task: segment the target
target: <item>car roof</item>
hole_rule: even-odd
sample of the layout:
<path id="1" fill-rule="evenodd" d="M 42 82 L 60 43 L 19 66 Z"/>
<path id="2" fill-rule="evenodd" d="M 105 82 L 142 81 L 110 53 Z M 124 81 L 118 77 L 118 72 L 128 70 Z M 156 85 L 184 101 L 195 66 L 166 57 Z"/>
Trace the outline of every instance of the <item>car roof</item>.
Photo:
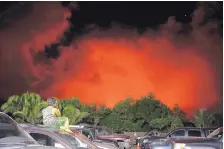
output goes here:
<path id="1" fill-rule="evenodd" d="M 45 131 L 56 132 L 60 130 L 58 128 L 44 127 L 44 125 L 37 125 L 29 124 L 21 123 L 23 124 L 19 124 L 22 128 L 32 130 L 33 129 L 34 130 L 38 130 Z"/>
<path id="2" fill-rule="evenodd" d="M 182 129 L 187 130 L 191 129 L 204 130 L 210 129 L 214 130 L 220 127 L 179 127 L 174 129 L 173 129 L 166 133 L 167 134 L 174 131 Z M 150 131 L 148 132 L 145 134 L 150 133 Z"/>
<path id="3" fill-rule="evenodd" d="M 88 127 L 70 127 L 71 130 L 92 130 L 94 128 Z"/>
<path id="4" fill-rule="evenodd" d="M 219 127 L 178 127 L 180 128 L 176 128 L 172 130 L 185 129 L 187 130 L 188 129 L 202 129 L 200 130 L 209 129 L 217 129 Z"/>
<path id="5" fill-rule="evenodd" d="M 54 133 L 55 132 L 60 132 L 58 131 L 63 132 L 63 130 L 61 130 L 58 128 L 44 127 L 44 125 L 39 125 L 27 124 L 23 123 L 21 124 L 22 123 L 19 124 L 23 129 L 28 130 L 33 130 L 46 131 Z M 80 131 L 77 130 L 73 130 L 73 133 L 78 132 Z M 67 133 L 69 132 L 64 132 Z"/>
<path id="6" fill-rule="evenodd" d="M 97 126 L 83 123 L 83 124 L 74 125 L 70 125 L 70 127 L 72 127 L 79 128 L 77 127 L 84 128 L 108 128 L 105 126 L 101 126 L 97 125 Z"/>
<path id="7" fill-rule="evenodd" d="M 173 140 L 177 143 L 196 143 L 211 142 L 217 142 L 220 140 L 209 138 L 180 138 Z"/>

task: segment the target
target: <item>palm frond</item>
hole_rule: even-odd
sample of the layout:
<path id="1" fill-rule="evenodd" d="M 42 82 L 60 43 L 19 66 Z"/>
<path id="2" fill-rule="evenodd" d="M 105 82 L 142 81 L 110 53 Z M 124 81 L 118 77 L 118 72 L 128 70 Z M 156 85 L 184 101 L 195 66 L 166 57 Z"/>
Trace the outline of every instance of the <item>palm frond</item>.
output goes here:
<path id="1" fill-rule="evenodd" d="M 91 115 L 89 114 L 91 113 L 85 112 L 80 112 L 80 113 L 75 122 L 75 124 L 79 123 L 81 120 Z"/>
<path id="2" fill-rule="evenodd" d="M 22 119 L 20 120 L 24 121 L 26 116 L 25 115 L 23 112 L 19 111 L 15 112 L 14 111 L 13 116 L 17 119 Z"/>

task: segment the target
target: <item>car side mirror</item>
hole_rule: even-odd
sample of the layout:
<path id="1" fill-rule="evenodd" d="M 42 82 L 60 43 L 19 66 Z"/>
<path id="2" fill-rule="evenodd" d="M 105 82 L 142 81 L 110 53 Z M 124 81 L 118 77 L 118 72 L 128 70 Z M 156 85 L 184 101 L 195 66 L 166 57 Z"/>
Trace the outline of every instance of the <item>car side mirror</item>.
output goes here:
<path id="1" fill-rule="evenodd" d="M 90 136 L 92 135 L 89 135 L 87 136 L 89 140 L 93 140 L 94 139 Z"/>

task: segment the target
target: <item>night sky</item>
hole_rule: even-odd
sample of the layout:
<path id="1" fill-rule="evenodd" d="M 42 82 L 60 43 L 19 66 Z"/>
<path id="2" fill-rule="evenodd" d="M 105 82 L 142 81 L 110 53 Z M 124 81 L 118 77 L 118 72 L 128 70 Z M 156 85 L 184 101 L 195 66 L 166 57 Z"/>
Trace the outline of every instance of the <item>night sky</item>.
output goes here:
<path id="1" fill-rule="evenodd" d="M 152 91 L 159 99 L 170 107 L 176 102 L 187 111 L 195 110 L 201 106 L 209 108 L 220 102 L 222 97 L 222 32 L 223 6 L 222 2 L 143 2 L 79 2 L 75 3 L 65 2 L 61 2 L 59 6 L 53 6 L 52 2 L 45 2 L 46 9 L 38 6 L 34 12 L 33 2 L 1 2 L 0 9 L 0 35 L 2 31 L 0 47 L 0 71 L 1 95 L 4 99 L 13 94 L 17 94 L 26 91 L 35 91 L 45 97 L 50 96 L 56 96 L 59 98 L 68 98 L 72 96 L 77 96 L 85 103 L 105 104 L 112 107 L 116 102 L 128 97 L 139 98 Z M 60 25 L 57 21 L 62 13 L 61 8 L 65 9 L 69 8 L 69 12 L 70 16 L 63 20 L 64 24 Z M 14 58 L 16 52 L 24 54 L 24 57 Z M 18 51 L 14 50 L 13 44 L 19 46 Z M 106 53 L 110 49 L 114 49 L 114 53 Z M 26 48 L 34 50 L 28 53 Z M 201 105 L 202 100 L 208 101 Z M 48 6 L 49 14 L 45 12 Z M 73 52 L 69 53 L 69 49 L 73 49 Z M 52 36 L 61 36 L 56 39 Z M 95 26 L 91 30 L 89 26 Z M 58 32 L 62 32 L 62 35 L 58 35 Z M 14 67 L 13 63 L 19 65 Z M 27 53 L 32 57 L 28 58 Z M 6 47 L 8 52 L 4 52 Z M 130 62 L 132 66 L 127 66 Z M 140 66 L 144 69 L 139 70 Z M 49 34 L 43 34 L 49 31 Z M 151 55 L 147 57 L 142 55 Z M 185 101 L 190 98 L 189 102 Z M 139 47 L 137 49 L 134 44 Z M 116 86 L 113 82 L 117 82 Z"/>
<path id="2" fill-rule="evenodd" d="M 176 21 L 186 24 L 191 22 L 193 12 L 199 4 L 197 1 L 172 2 L 164 1 L 165 2 L 153 1 L 154 2 L 146 1 L 138 2 L 134 1 L 128 2 L 117 1 L 111 2 L 101 1 L 95 2 L 97 1 L 82 2 L 78 1 L 77 3 L 80 10 L 71 11 L 73 15 L 68 19 L 72 25 L 66 33 L 66 45 L 70 44 L 69 40 L 71 41 L 78 36 L 85 34 L 87 32 L 86 27 L 90 24 L 96 24 L 102 28 L 106 29 L 110 28 L 112 23 L 117 23 L 126 28 L 135 28 L 140 33 L 144 32 L 149 28 L 156 30 L 158 26 L 165 23 L 170 16 L 174 16 Z M 7 23 L 9 20 L 13 21 L 11 16 L 15 15 L 16 11 L 14 12 L 15 7 L 19 5 L 24 5 L 28 2 L 1 2 L 0 8 L 1 16 L 1 20 L 6 20 Z M 222 29 L 222 25 L 223 15 L 222 16 L 223 8 L 223 2 L 221 1 L 219 2 L 215 2 L 209 6 L 216 10 L 206 19 L 220 20 L 220 29 Z M 47 48 L 45 51 L 49 57 L 55 58 L 59 55 L 54 45 L 58 43 L 54 43 L 48 47 L 53 47 L 53 50 Z M 71 2 L 61 2 L 62 7 L 68 7 Z"/>

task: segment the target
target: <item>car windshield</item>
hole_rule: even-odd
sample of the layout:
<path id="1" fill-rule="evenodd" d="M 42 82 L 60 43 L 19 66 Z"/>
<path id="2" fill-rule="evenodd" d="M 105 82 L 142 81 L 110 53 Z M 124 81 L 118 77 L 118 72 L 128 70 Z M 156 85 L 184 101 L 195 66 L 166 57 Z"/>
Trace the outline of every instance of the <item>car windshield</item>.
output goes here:
<path id="1" fill-rule="evenodd" d="M 99 127 L 101 128 L 96 128 L 95 131 L 96 134 L 107 135 L 111 135 L 112 133 L 112 131 L 110 129 L 102 127 L 103 128 Z"/>
<path id="2" fill-rule="evenodd" d="M 153 134 L 150 132 L 148 132 L 144 135 L 147 136 L 151 136 Z"/>
<path id="3" fill-rule="evenodd" d="M 93 149 L 97 149 L 97 148 L 94 144 L 90 142 L 88 138 L 79 132 L 77 131 L 78 132 L 73 132 L 72 134 L 64 132 L 54 132 L 69 144 L 74 147 L 77 148 L 77 147 L 81 147 Z"/>
<path id="4" fill-rule="evenodd" d="M 148 132 L 144 135 L 147 136 L 159 136 L 159 133 L 155 131 L 156 132 Z"/>
<path id="5" fill-rule="evenodd" d="M 13 120 L 7 115 L 3 113 L 0 113 L 0 144 L 36 144 L 35 140 L 24 130 Z"/>
<path id="6" fill-rule="evenodd" d="M 171 143 L 172 139 L 170 138 L 168 139 L 164 139 L 162 143 L 160 144 L 163 145 L 169 145 Z"/>
<path id="7" fill-rule="evenodd" d="M 155 145 L 166 145 L 170 143 L 172 141 L 169 139 L 157 139 L 159 140 L 155 140 L 150 144 Z"/>

